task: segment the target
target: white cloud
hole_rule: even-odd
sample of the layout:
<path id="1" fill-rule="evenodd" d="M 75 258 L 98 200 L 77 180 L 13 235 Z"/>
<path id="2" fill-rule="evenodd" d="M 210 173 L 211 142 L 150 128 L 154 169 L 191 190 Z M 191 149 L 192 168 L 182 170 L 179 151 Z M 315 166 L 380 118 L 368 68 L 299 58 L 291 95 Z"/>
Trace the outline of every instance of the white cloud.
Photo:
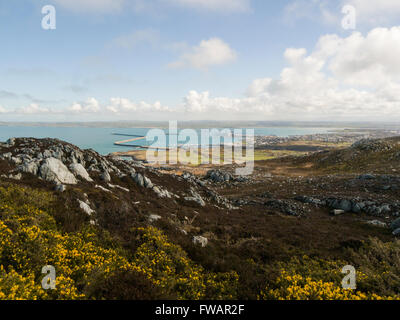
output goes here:
<path id="1" fill-rule="evenodd" d="M 126 0 L 53 0 L 54 3 L 75 12 L 80 13 L 94 12 L 95 13 L 113 13 L 120 12 L 123 8 L 126 3 Z"/>
<path id="2" fill-rule="evenodd" d="M 257 79 L 252 82 L 247 91 L 247 95 L 250 96 L 257 96 L 265 92 L 266 90 L 270 85 L 272 81 L 272 79 L 268 78 L 263 78 L 261 79 Z"/>
<path id="3" fill-rule="evenodd" d="M 400 66 L 397 62 L 400 55 L 400 27 L 372 29 L 367 35 L 356 32 L 347 37 L 341 37 L 335 34 L 322 36 L 312 51 L 308 52 L 303 48 L 288 48 L 284 53 L 287 65 L 276 79 L 268 77 L 254 80 L 247 90 L 247 96 L 243 98 L 213 97 L 210 92 L 190 91 L 180 104 L 172 108 L 159 103 L 136 102 L 120 97 L 110 99 L 109 103 L 101 104 L 94 98 L 88 99 L 86 103 L 76 104 L 59 112 L 67 115 L 88 113 L 102 115 L 115 119 L 147 119 L 150 115 L 152 119 L 186 119 L 267 120 L 346 120 L 354 121 L 371 120 L 391 120 L 400 119 Z M 183 60 L 183 64 L 205 69 L 207 65 L 203 56 L 196 61 L 200 46 Z M 23 109 L 18 109 L 14 112 L 31 114 L 51 111 L 35 104 Z M 214 53 L 207 57 L 215 63 L 225 61 L 211 57 Z"/>
<path id="4" fill-rule="evenodd" d="M 49 113 L 51 112 L 50 109 L 42 107 L 41 107 L 37 104 L 32 104 L 28 106 L 20 108 L 15 110 L 15 113 L 22 114 L 30 114 L 28 115 L 34 114 Z"/>
<path id="5" fill-rule="evenodd" d="M 94 98 L 92 97 L 87 100 L 85 104 L 75 103 L 70 106 L 66 111 L 68 112 L 77 113 L 96 113 L 100 111 L 101 110 L 99 102 Z"/>
<path id="6" fill-rule="evenodd" d="M 195 91 L 190 92 L 184 101 L 184 107 L 187 112 L 197 115 L 197 119 L 210 114 L 214 117 L 221 116 L 225 118 L 229 115 L 238 119 L 256 119 L 272 120 L 276 119 L 331 120 L 392 120 L 400 117 L 400 87 L 399 66 L 395 61 L 400 55 L 400 27 L 390 29 L 380 28 L 373 30 L 365 36 L 359 33 L 355 33 L 345 39 L 335 35 L 329 35 L 321 37 L 316 46 L 315 50 L 308 54 L 304 48 L 290 48 L 285 51 L 285 56 L 288 66 L 282 70 L 279 78 L 274 80 L 269 78 L 255 80 L 247 90 L 248 98 L 236 99 L 220 97 L 212 98 L 209 92 L 199 93 Z"/>
<path id="7" fill-rule="evenodd" d="M 307 20 L 317 21 L 326 24 L 340 24 L 340 15 L 341 13 L 336 6 L 332 7 L 333 0 L 294 0 L 287 5 L 284 10 L 284 19 L 287 23 L 292 24 L 300 20 L 306 19 Z"/>
<path id="8" fill-rule="evenodd" d="M 230 12 L 245 12 L 250 10 L 250 0 L 161 0 L 164 2 L 179 6 L 192 8 L 205 10 L 209 11 Z"/>
<path id="9" fill-rule="evenodd" d="M 347 4 L 351 5 L 355 7 L 357 11 L 357 15 L 361 22 L 366 22 L 372 24 L 380 24 L 397 19 L 400 13 L 400 1 L 396 0 L 367 0 L 369 1 L 361 0 L 342 0 L 343 5 Z"/>
<path id="10" fill-rule="evenodd" d="M 158 101 L 152 104 L 147 103 L 142 101 L 143 102 L 136 103 L 124 98 L 111 98 L 110 103 L 106 108 L 106 110 L 112 113 L 117 114 L 123 114 L 137 112 L 147 113 L 152 112 L 169 112 L 169 108 L 166 106 L 164 106 Z"/>
<path id="11" fill-rule="evenodd" d="M 237 55 L 235 51 L 226 43 L 222 40 L 218 38 L 212 38 L 210 39 L 201 41 L 199 45 L 186 50 L 177 61 L 170 63 L 167 67 L 174 68 L 191 67 L 203 70 L 205 70 L 212 66 L 222 65 L 228 63 L 233 62 L 237 59 Z"/>
<path id="12" fill-rule="evenodd" d="M 335 25 L 339 28 L 341 27 L 341 22 L 344 16 L 342 12 L 343 5 L 351 5 L 356 9 L 357 25 L 363 25 L 376 27 L 379 26 L 391 26 L 395 23 L 397 23 L 400 12 L 400 1 L 396 0 L 338 0 L 334 1 L 330 0 L 294 0 L 285 7 L 284 14 L 285 21 L 291 23 L 304 19 L 316 21 L 326 24 Z"/>
<path id="13" fill-rule="evenodd" d="M 0 107 L 0 114 L 3 113 L 7 113 L 7 110 L 1 106 Z"/>
<path id="14" fill-rule="evenodd" d="M 72 11 L 78 13 L 99 13 L 103 14 L 112 13 L 118 13 L 123 11 L 123 9 L 130 8 L 137 12 L 141 13 L 146 12 L 153 13 L 157 11 L 162 11 L 165 7 L 180 8 L 185 8 L 205 11 L 208 12 L 229 13 L 238 12 L 246 12 L 251 10 L 250 1 L 252 0 L 51 0 L 54 4 L 59 5 Z"/>
<path id="15" fill-rule="evenodd" d="M 159 40 L 159 32 L 153 29 L 145 29 L 143 30 L 137 30 L 129 34 L 123 35 L 113 40 L 113 44 L 116 46 L 123 48 L 132 48 L 140 44 L 145 44 L 156 45 Z"/>

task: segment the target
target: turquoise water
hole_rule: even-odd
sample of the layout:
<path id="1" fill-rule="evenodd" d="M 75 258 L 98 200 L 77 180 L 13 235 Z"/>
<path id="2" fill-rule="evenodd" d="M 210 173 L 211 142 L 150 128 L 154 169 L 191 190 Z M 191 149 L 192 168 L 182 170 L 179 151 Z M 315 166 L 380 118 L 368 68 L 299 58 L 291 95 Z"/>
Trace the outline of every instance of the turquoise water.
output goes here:
<path id="1" fill-rule="evenodd" d="M 131 135 L 138 135 L 145 136 L 150 129 L 146 128 L 99 128 L 77 127 L 39 127 L 17 126 L 0 126 L 0 141 L 5 141 L 12 137 L 54 138 L 62 140 L 78 146 L 80 149 L 87 149 L 91 148 L 104 155 L 114 152 L 128 150 L 130 148 L 113 145 L 113 142 L 130 139 L 130 137 L 118 136 L 112 134 L 117 133 Z M 284 127 L 273 127 L 269 128 L 259 128 L 255 129 L 255 135 L 274 135 L 284 137 L 291 135 L 300 135 L 320 133 L 325 133 L 332 129 L 322 128 L 306 128 Z M 153 143 L 145 140 L 140 140 L 132 144 L 150 145 Z"/>

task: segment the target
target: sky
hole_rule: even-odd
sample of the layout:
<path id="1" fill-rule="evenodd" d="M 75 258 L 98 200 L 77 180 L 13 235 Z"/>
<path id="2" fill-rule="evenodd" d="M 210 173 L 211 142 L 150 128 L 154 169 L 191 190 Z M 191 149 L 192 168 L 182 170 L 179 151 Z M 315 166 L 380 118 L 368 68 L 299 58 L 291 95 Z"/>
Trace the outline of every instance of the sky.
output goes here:
<path id="1" fill-rule="evenodd" d="M 400 121 L 400 0 L 127 0 L 0 0 L 0 121 L 107 121 L 130 120 L 255 120 Z"/>

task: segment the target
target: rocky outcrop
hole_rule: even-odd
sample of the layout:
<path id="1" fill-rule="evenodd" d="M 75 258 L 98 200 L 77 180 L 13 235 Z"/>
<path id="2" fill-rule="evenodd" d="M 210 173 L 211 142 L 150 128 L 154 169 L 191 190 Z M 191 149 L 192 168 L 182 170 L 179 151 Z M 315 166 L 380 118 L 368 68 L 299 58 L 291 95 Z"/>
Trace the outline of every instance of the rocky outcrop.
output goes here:
<path id="1" fill-rule="evenodd" d="M 43 179 L 51 182 L 65 184 L 77 184 L 77 181 L 75 177 L 61 161 L 55 158 L 47 158 L 41 166 L 39 170 L 39 176 Z"/>
<path id="2" fill-rule="evenodd" d="M 19 165 L 19 171 L 26 173 L 31 173 L 29 174 L 37 175 L 38 174 L 39 166 L 39 162 L 37 161 L 31 161 L 23 163 L 20 167 Z"/>
<path id="3" fill-rule="evenodd" d="M 202 197 L 201 197 L 199 193 L 198 193 L 192 188 L 191 187 L 190 192 L 191 196 L 190 196 L 183 198 L 187 201 L 191 201 L 194 202 L 203 207 L 207 205 L 206 204 Z"/>
<path id="4" fill-rule="evenodd" d="M 153 214 L 151 215 L 150 215 L 148 219 L 150 223 L 156 222 L 157 221 L 161 219 L 162 217 L 158 215 Z"/>
<path id="5" fill-rule="evenodd" d="M 134 184 L 153 193 L 157 198 L 174 200 L 181 198 L 189 202 L 194 202 L 203 207 L 209 204 L 219 208 L 224 207 L 232 210 L 237 209 L 227 198 L 221 196 L 216 192 L 210 189 L 205 181 L 189 173 L 185 173 L 181 176 L 168 173 L 167 188 L 162 181 L 165 174 L 155 168 L 144 167 L 141 162 L 119 158 L 114 156 L 103 156 L 92 150 L 82 150 L 68 143 L 56 139 L 12 138 L 6 143 L 0 144 L 0 160 L 6 160 L 12 169 L 5 175 L 0 175 L 7 179 L 24 180 L 28 174 L 56 184 L 52 190 L 62 193 L 69 189 L 68 185 L 76 185 L 82 182 L 93 184 L 93 187 L 118 198 L 121 192 L 128 193 L 133 191 Z M 240 181 L 228 173 L 216 172 L 215 177 L 223 175 L 223 181 L 235 182 Z M 161 182 L 157 185 L 146 175 L 159 176 L 156 180 Z M 177 192 L 169 189 L 176 183 Z M 114 179 L 119 179 L 118 184 L 110 182 Z M 184 190 L 180 187 L 185 184 Z M 216 181 L 222 180 L 216 177 Z"/>
<path id="6" fill-rule="evenodd" d="M 320 206 L 326 206 L 331 209 L 336 210 L 342 210 L 345 212 L 358 213 L 364 213 L 369 215 L 378 217 L 391 216 L 399 217 L 400 207 L 400 202 L 396 203 L 380 203 L 376 201 L 369 200 L 355 199 L 351 199 L 331 197 L 324 199 L 318 199 L 313 197 L 301 196 L 297 196 L 295 200 L 305 203 L 309 203 L 314 204 Z"/>
<path id="7" fill-rule="evenodd" d="M 140 173 L 134 173 L 133 175 L 132 173 L 132 178 L 136 183 L 139 187 L 151 189 L 154 186 L 150 179 Z"/>
<path id="8" fill-rule="evenodd" d="M 301 213 L 298 207 L 294 204 L 287 201 L 281 200 L 270 200 L 265 203 L 265 206 L 272 209 L 276 210 L 287 215 L 294 216 L 301 216 Z"/>
<path id="9" fill-rule="evenodd" d="M 244 182 L 248 181 L 248 178 L 243 177 L 239 176 L 240 177 L 235 177 L 231 174 L 230 173 L 219 170 L 209 170 L 204 178 L 206 180 L 207 180 L 211 181 L 215 183 L 219 183 L 236 182 Z"/>
<path id="10" fill-rule="evenodd" d="M 202 236 L 194 236 L 193 238 L 193 242 L 195 245 L 199 245 L 204 248 L 208 245 L 208 239 Z"/>
<path id="11" fill-rule="evenodd" d="M 82 164 L 78 163 L 72 163 L 69 168 L 73 174 L 77 177 L 81 178 L 89 182 L 93 182 L 93 180 L 85 169 Z"/>
<path id="12" fill-rule="evenodd" d="M 388 143 L 389 142 L 383 140 L 367 139 L 361 139 L 353 144 L 351 147 L 353 149 L 364 151 L 376 152 L 387 151 L 392 149 L 392 145 Z"/>
<path id="13" fill-rule="evenodd" d="M 78 200 L 80 207 L 84 212 L 90 216 L 94 213 L 96 212 L 94 210 L 90 208 L 89 204 L 80 200 Z"/>

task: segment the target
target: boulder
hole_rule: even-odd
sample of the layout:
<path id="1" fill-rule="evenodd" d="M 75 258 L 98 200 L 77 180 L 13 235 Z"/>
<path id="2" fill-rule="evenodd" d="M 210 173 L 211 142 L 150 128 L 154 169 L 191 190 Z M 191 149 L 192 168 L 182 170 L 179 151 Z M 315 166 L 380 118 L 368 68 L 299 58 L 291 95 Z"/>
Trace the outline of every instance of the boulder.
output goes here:
<path id="1" fill-rule="evenodd" d="M 35 175 L 37 175 L 38 174 L 39 166 L 38 162 L 34 161 L 29 161 L 31 162 L 26 162 L 19 166 L 18 169 L 18 170 L 23 172 L 25 173 L 29 173 Z"/>
<path id="2" fill-rule="evenodd" d="M 326 201 L 327 205 L 333 209 L 343 210 L 343 211 L 347 212 L 351 212 L 353 207 L 353 205 L 351 201 L 346 199 L 327 199 Z"/>
<path id="3" fill-rule="evenodd" d="M 400 228 L 399 228 L 395 230 L 393 232 L 394 237 L 395 236 L 400 236 Z"/>
<path id="4" fill-rule="evenodd" d="M 100 176 L 100 179 L 108 183 L 111 182 L 111 177 L 108 171 L 104 171 Z"/>
<path id="5" fill-rule="evenodd" d="M 139 187 L 142 187 L 152 189 L 154 186 L 150 179 L 139 173 L 132 174 L 132 176 L 133 179 Z"/>
<path id="6" fill-rule="evenodd" d="M 93 180 L 85 169 L 82 164 L 78 163 L 74 163 L 70 165 L 69 168 L 74 175 L 83 179 L 89 182 L 93 182 Z"/>
<path id="7" fill-rule="evenodd" d="M 336 209 L 332 211 L 332 214 L 336 216 L 341 215 L 345 213 L 345 211 L 340 209 Z"/>
<path id="8" fill-rule="evenodd" d="M 60 192 L 61 192 L 61 193 L 66 191 L 66 186 L 62 184 L 58 184 L 57 186 L 56 184 L 55 191 Z"/>
<path id="9" fill-rule="evenodd" d="M 211 170 L 209 171 L 208 171 L 205 177 L 206 180 L 210 180 L 216 183 L 219 183 L 228 182 L 235 179 L 233 177 L 231 174 L 224 172 L 223 172 L 220 170 Z"/>
<path id="10" fill-rule="evenodd" d="M 208 244 L 208 239 L 202 236 L 194 236 L 193 239 L 193 243 L 196 245 L 201 245 L 203 248 L 207 246 Z"/>
<path id="11" fill-rule="evenodd" d="M 153 215 L 148 216 L 150 217 L 148 218 L 150 223 L 152 223 L 161 219 L 162 218 L 161 216 L 152 214 Z"/>
<path id="12" fill-rule="evenodd" d="M 395 220 L 391 223 L 390 228 L 393 230 L 399 229 L 400 227 L 400 218 L 399 218 Z"/>
<path id="13" fill-rule="evenodd" d="M 386 228 L 387 226 L 387 224 L 378 220 L 371 220 L 373 221 L 369 221 L 366 223 L 377 227 L 379 227 Z"/>
<path id="14" fill-rule="evenodd" d="M 154 185 L 153 190 L 158 196 L 158 197 L 163 198 L 171 198 L 171 195 L 169 191 L 167 190 L 162 189 L 159 187 L 155 186 Z"/>
<path id="15" fill-rule="evenodd" d="M 132 178 L 139 187 L 144 187 L 144 178 L 142 174 L 138 173 L 131 174 Z"/>
<path id="16" fill-rule="evenodd" d="M 80 200 L 78 200 L 81 209 L 90 216 L 96 211 L 92 210 L 88 204 Z"/>
<path id="17" fill-rule="evenodd" d="M 17 138 L 11 138 L 6 141 L 8 142 L 6 142 L 9 147 L 13 147 L 15 145 L 16 139 Z"/>
<path id="18" fill-rule="evenodd" d="M 14 175 L 12 174 L 11 174 L 7 177 L 10 179 L 16 180 L 20 180 L 22 179 L 22 175 L 23 174 L 19 173 Z"/>
<path id="19" fill-rule="evenodd" d="M 376 176 L 371 174 L 363 174 L 365 175 L 360 175 L 358 179 L 363 180 L 372 180 L 376 179 Z"/>
<path id="20" fill-rule="evenodd" d="M 39 170 L 39 177 L 45 180 L 59 184 L 77 184 L 77 181 L 75 177 L 61 161 L 55 158 L 47 158 L 42 165 Z"/>
<path id="21" fill-rule="evenodd" d="M 192 196 L 190 197 L 185 197 L 184 199 L 187 201 L 191 201 L 195 202 L 201 206 L 204 207 L 206 204 L 202 197 L 195 191 L 192 188 L 190 191 Z"/>
<path id="22" fill-rule="evenodd" d="M 10 153 L 5 153 L 1 155 L 1 158 L 7 160 L 11 160 L 12 156 L 12 153 L 8 152 Z"/>

